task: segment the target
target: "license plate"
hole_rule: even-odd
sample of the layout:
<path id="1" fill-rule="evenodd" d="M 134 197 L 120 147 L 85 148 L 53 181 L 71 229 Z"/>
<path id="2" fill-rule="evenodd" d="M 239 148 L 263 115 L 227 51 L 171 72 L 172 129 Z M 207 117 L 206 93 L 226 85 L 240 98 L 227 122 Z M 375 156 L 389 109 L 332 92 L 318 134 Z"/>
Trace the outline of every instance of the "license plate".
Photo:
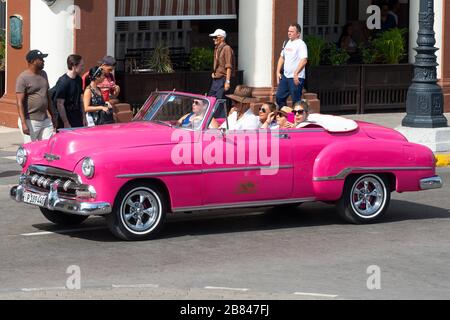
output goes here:
<path id="1" fill-rule="evenodd" d="M 45 204 L 47 197 L 47 195 L 42 195 L 29 192 L 24 192 L 23 197 L 23 201 L 26 203 L 43 207 Z"/>

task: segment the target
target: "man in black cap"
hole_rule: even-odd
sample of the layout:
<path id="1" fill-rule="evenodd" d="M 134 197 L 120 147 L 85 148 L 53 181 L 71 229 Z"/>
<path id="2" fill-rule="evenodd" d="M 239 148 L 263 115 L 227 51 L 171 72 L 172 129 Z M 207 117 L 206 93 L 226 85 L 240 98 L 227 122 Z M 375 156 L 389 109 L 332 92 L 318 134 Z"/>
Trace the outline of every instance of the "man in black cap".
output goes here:
<path id="1" fill-rule="evenodd" d="M 51 100 L 48 93 L 49 87 L 48 78 L 44 68 L 44 60 L 48 55 L 38 50 L 32 50 L 25 56 L 28 63 L 28 69 L 21 73 L 17 79 L 16 84 L 16 93 L 19 118 L 18 124 L 24 136 L 24 143 L 35 141 L 48 139 L 53 135 L 56 124 L 56 120 L 51 107 Z M 50 112 L 51 119 L 47 116 Z"/>

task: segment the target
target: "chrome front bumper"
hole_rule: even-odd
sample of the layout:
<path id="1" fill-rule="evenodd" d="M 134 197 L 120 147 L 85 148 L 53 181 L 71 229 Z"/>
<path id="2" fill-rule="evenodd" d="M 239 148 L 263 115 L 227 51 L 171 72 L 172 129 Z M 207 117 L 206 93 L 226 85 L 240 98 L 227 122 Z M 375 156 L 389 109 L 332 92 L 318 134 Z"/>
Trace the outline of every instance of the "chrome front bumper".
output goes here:
<path id="1" fill-rule="evenodd" d="M 427 190 L 438 189 L 443 187 L 443 183 L 442 179 L 438 176 L 433 177 L 420 180 L 420 186 L 421 190 Z"/>
<path id="2" fill-rule="evenodd" d="M 54 211 L 60 211 L 66 213 L 84 216 L 99 215 L 105 215 L 112 212 L 112 208 L 110 204 L 105 202 L 84 202 L 71 199 L 67 199 L 59 197 L 57 188 L 51 186 L 50 192 L 46 193 L 28 188 L 21 184 L 10 189 L 10 197 L 17 202 L 24 202 L 23 199 L 24 192 L 27 191 L 47 197 L 45 208 Z"/>

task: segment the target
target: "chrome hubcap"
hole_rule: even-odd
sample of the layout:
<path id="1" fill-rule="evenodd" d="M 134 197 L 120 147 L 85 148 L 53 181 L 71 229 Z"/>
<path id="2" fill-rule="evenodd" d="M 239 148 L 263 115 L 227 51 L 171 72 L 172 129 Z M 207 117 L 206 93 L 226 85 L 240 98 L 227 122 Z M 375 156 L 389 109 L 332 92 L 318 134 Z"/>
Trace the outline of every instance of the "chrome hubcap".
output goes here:
<path id="1" fill-rule="evenodd" d="M 384 208 L 386 191 L 384 186 L 379 180 L 375 178 L 370 176 L 362 177 L 362 178 L 355 182 L 352 189 L 351 196 L 351 204 L 356 213 L 363 218 L 370 218 L 375 216 Z"/>
<path id="2" fill-rule="evenodd" d="M 158 200 L 150 191 L 140 190 L 131 193 L 125 198 L 122 204 L 121 211 L 122 218 L 126 225 L 131 231 L 139 233 L 146 232 L 154 226 L 159 216 L 160 210 L 160 206 Z"/>

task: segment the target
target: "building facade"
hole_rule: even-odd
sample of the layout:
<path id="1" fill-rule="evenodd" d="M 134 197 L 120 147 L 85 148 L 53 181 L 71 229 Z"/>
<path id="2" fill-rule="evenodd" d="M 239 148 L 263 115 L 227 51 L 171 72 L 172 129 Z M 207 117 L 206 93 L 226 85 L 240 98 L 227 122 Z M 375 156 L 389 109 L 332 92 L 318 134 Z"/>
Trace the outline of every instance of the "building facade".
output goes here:
<path id="1" fill-rule="evenodd" d="M 70 53 L 79 53 L 84 57 L 87 66 L 93 66 L 105 54 L 116 56 L 125 70 L 126 56 L 129 52 L 153 47 L 163 40 L 169 47 L 180 48 L 188 52 L 191 46 L 210 44 L 208 33 L 221 26 L 230 31 L 230 43 L 237 49 L 239 69 L 244 71 L 244 83 L 255 88 L 256 95 L 270 99 L 276 88 L 275 69 L 283 41 L 287 38 L 288 24 L 298 22 L 304 27 L 304 33 L 321 35 L 332 41 L 336 40 L 347 21 L 354 20 L 364 21 L 368 16 L 366 9 L 373 1 L 334 0 L 127 0 L 6 0 L 6 75 L 5 94 L 0 100 L 0 125 L 13 127 L 17 126 L 17 111 L 15 93 L 15 79 L 26 67 L 25 55 L 31 49 L 38 49 L 49 54 L 45 69 L 49 76 L 50 86 L 54 85 L 59 76 L 66 71 L 65 60 Z M 444 89 L 446 111 L 450 111 L 450 2 L 443 0 L 435 0 L 436 19 L 435 24 L 439 60 L 438 76 Z M 410 61 L 414 62 L 414 47 L 417 40 L 419 0 L 402 0 L 402 5 L 407 12 L 404 20 L 409 28 Z M 10 44 L 9 19 L 12 15 L 18 17 L 23 21 L 22 36 L 22 46 L 13 48 Z"/>

